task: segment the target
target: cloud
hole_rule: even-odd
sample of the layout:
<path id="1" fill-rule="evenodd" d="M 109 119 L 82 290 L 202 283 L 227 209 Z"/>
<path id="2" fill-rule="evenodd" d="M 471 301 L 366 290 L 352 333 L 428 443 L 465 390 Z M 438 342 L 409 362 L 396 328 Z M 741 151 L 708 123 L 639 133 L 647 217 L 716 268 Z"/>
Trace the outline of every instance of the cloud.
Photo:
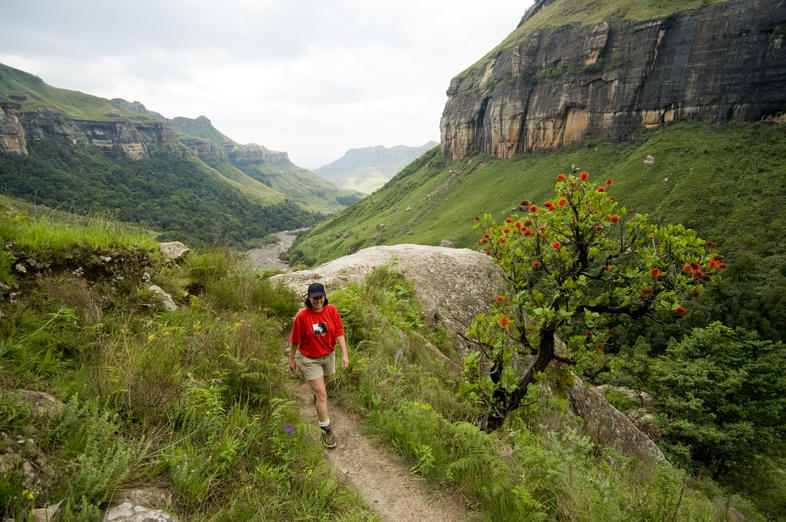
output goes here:
<path id="1" fill-rule="evenodd" d="M 297 164 L 314 169 L 340 157 L 346 149 L 374 145 L 418 145 L 439 137 L 439 119 L 446 99 L 445 92 L 452 77 L 482 57 L 513 30 L 529 4 L 506 0 L 489 0 L 483 4 L 467 0 L 420 2 L 405 0 L 384 3 L 350 0 L 284 2 L 279 0 L 229 0 L 222 2 L 195 0 L 121 0 L 116 2 L 28 0 L 4 12 L 0 24 L 0 62 L 40 76 L 49 84 L 109 98 L 118 97 L 141 102 L 148 108 L 169 117 L 206 115 L 220 131 L 240 143 L 258 142 L 273 150 L 285 150 Z"/>

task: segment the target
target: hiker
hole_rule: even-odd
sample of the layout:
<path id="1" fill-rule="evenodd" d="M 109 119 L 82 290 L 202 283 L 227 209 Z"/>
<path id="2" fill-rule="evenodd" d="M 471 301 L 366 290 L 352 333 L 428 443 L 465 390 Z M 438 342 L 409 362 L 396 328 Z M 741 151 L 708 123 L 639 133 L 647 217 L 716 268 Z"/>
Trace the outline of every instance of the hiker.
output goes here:
<path id="1" fill-rule="evenodd" d="M 335 345 L 337 341 L 342 351 L 342 365 L 344 369 L 348 368 L 349 362 L 342 320 L 336 307 L 329 304 L 323 284 L 314 282 L 309 286 L 304 308 L 297 313 L 290 336 L 290 349 L 289 368 L 297 374 L 296 350 L 300 351 L 301 358 L 300 367 L 305 379 L 311 383 L 314 392 L 315 406 L 320 428 L 321 440 L 325 448 L 335 448 L 336 442 L 328 414 L 327 404 L 326 379 L 335 373 Z"/>

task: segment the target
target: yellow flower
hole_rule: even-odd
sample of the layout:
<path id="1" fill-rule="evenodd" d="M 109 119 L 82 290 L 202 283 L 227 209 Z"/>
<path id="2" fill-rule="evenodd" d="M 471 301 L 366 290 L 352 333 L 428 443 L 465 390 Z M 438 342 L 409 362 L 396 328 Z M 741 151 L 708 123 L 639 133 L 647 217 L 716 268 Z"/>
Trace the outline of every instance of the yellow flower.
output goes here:
<path id="1" fill-rule="evenodd" d="M 153 334 L 149 334 L 148 337 L 148 342 L 150 342 L 154 340 L 155 339 L 155 335 Z"/>
<path id="2" fill-rule="evenodd" d="M 309 469 L 308 472 L 308 477 L 312 477 L 311 476 L 313 472 L 313 469 Z"/>

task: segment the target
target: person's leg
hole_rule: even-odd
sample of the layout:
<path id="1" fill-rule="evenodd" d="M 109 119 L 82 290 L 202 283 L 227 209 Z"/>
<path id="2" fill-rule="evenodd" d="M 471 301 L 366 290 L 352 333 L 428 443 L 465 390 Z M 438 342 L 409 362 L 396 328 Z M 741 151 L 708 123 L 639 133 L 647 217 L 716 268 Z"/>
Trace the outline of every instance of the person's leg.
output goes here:
<path id="1" fill-rule="evenodd" d="M 327 395 L 325 383 L 325 376 L 310 381 L 315 397 L 315 405 L 316 411 L 319 421 L 324 423 L 329 420 L 327 404 Z"/>

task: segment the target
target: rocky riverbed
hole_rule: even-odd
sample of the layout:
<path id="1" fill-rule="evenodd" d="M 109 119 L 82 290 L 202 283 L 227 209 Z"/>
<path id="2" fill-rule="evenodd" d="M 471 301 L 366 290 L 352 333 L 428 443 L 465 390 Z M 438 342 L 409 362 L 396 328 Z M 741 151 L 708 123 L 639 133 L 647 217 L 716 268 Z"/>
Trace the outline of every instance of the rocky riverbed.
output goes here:
<path id="1" fill-rule="evenodd" d="M 282 231 L 274 234 L 278 241 L 260 248 L 253 249 L 248 252 L 249 257 L 254 267 L 262 269 L 276 269 L 287 270 L 290 268 L 288 264 L 279 259 L 279 255 L 289 249 L 292 245 L 297 235 L 297 233 L 306 229 L 295 229 L 297 230 Z"/>

